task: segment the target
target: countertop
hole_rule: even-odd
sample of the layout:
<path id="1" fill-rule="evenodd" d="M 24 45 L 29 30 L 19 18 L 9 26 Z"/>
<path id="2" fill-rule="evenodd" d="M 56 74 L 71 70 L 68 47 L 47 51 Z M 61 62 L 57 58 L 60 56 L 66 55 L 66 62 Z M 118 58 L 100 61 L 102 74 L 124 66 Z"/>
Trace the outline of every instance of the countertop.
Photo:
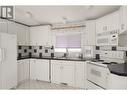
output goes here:
<path id="1" fill-rule="evenodd" d="M 32 56 L 31 57 L 29 56 L 25 56 L 23 57 L 17 58 L 17 60 L 30 59 L 32 58 L 37 59 L 42 59 L 55 60 L 60 60 L 73 61 L 86 61 L 86 59 L 76 58 L 63 58 L 51 57 L 46 56 L 48 57 L 45 56 L 45 57 Z"/>
<path id="2" fill-rule="evenodd" d="M 114 74 L 121 76 L 127 76 L 127 63 L 122 63 L 124 64 L 120 64 L 108 65 L 108 67 L 111 73 Z"/>
<path id="3" fill-rule="evenodd" d="M 96 59 L 88 59 L 74 58 L 61 58 L 53 57 L 55 58 L 50 57 L 46 56 L 48 57 L 44 56 L 43 57 L 33 56 L 29 57 L 31 56 L 25 56 L 23 57 L 17 58 L 17 60 L 29 59 L 33 59 L 31 58 L 36 59 L 44 59 L 53 60 L 57 60 L 70 61 L 91 61 Z M 108 67 L 110 72 L 113 74 L 115 74 L 121 76 L 127 76 L 127 63 L 123 64 L 116 64 L 106 66 Z"/>

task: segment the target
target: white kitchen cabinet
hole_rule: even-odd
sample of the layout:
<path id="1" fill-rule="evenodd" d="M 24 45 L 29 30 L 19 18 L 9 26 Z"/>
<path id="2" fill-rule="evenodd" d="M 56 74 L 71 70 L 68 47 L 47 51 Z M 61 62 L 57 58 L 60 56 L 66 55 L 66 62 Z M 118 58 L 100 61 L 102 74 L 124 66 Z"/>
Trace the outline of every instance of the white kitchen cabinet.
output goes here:
<path id="1" fill-rule="evenodd" d="M 120 20 L 119 18 L 120 22 L 120 31 L 119 32 L 120 34 L 126 31 L 127 29 L 127 17 L 126 19 L 127 15 L 127 6 L 124 6 L 120 7 Z"/>
<path id="2" fill-rule="evenodd" d="M 51 82 L 55 83 L 60 84 L 61 80 L 61 67 L 60 69 L 61 65 L 62 64 L 58 64 L 60 63 L 56 61 L 51 61 Z"/>
<path id="3" fill-rule="evenodd" d="M 36 80 L 49 81 L 49 60 L 39 59 L 31 59 L 30 62 L 30 79 Z"/>
<path id="4" fill-rule="evenodd" d="M 30 59 L 30 79 L 32 80 L 36 80 L 37 77 L 36 72 L 36 60 L 34 59 Z"/>
<path id="5" fill-rule="evenodd" d="M 75 87 L 80 88 L 85 88 L 86 84 L 86 73 L 85 75 L 86 71 L 85 73 L 85 67 L 86 63 L 85 62 L 81 62 L 77 61 L 76 63 L 75 61 Z"/>
<path id="6" fill-rule="evenodd" d="M 76 85 L 74 84 L 75 80 L 74 82 L 74 76 L 75 78 L 74 73 L 75 67 L 73 61 L 72 62 L 70 61 L 66 61 L 52 60 L 51 63 L 51 82 L 61 84 L 59 83 L 64 84 L 71 86 L 72 86 Z"/>
<path id="7" fill-rule="evenodd" d="M 37 59 L 36 62 L 36 70 L 37 80 L 49 81 L 49 60 L 47 60 Z"/>
<path id="8" fill-rule="evenodd" d="M 84 46 L 89 45 L 96 45 L 96 25 L 95 20 L 90 20 L 86 21 L 86 28 L 82 37 L 82 42 Z"/>
<path id="9" fill-rule="evenodd" d="M 7 31 L 8 29 L 7 33 L 12 34 L 16 34 L 17 36 L 18 29 L 17 31 L 16 25 L 17 23 L 11 21 L 7 21 L 8 27 Z"/>
<path id="10" fill-rule="evenodd" d="M 21 82 L 29 79 L 29 59 L 25 59 L 23 60 L 18 60 L 18 83 L 20 83 Z"/>
<path id="11" fill-rule="evenodd" d="M 74 86 L 74 72 L 75 74 L 74 69 L 75 71 L 74 63 L 70 64 L 70 62 L 66 64 L 61 64 L 61 67 L 60 68 L 62 72 L 61 73 L 61 83 L 63 83 L 64 85 L 64 83 L 71 86 Z"/>
<path id="12" fill-rule="evenodd" d="M 0 32 L 7 33 L 7 20 L 3 19 L 0 19 Z"/>
<path id="13" fill-rule="evenodd" d="M 15 27 L 17 30 L 17 37 L 18 45 L 29 45 L 29 35 L 30 31 L 29 33 L 29 28 L 30 27 L 19 24 L 16 24 L 16 27 Z"/>
<path id="14" fill-rule="evenodd" d="M 48 25 L 44 26 L 42 26 L 30 27 L 30 44 L 32 45 L 36 45 L 47 46 L 51 46 L 51 35 L 50 26 Z"/>
<path id="15" fill-rule="evenodd" d="M 117 12 L 114 12 L 103 17 L 96 20 L 96 43 L 98 46 L 107 45 L 118 45 L 118 40 L 119 26 L 119 11 L 115 11 Z"/>

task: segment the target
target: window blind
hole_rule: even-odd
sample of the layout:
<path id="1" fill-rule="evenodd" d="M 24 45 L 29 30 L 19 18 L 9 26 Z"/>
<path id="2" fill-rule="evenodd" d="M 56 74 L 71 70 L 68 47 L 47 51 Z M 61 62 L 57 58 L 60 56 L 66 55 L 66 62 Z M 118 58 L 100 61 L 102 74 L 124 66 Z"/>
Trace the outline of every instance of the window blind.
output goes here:
<path id="1" fill-rule="evenodd" d="M 56 48 L 81 48 L 81 34 L 73 34 L 69 35 L 62 35 L 56 36 Z"/>

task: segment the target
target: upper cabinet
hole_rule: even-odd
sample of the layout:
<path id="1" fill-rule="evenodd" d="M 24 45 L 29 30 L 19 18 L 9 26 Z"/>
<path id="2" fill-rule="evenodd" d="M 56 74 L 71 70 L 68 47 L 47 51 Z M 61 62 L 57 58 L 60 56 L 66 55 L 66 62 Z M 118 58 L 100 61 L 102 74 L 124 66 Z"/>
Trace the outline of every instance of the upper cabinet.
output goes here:
<path id="1" fill-rule="evenodd" d="M 95 45 L 96 43 L 96 36 L 95 38 L 96 34 L 96 25 L 95 20 L 88 20 L 90 21 L 86 21 L 86 30 L 85 28 L 82 36 L 82 41 L 81 39 L 82 43 L 81 41 L 82 45 L 82 46 L 91 45 Z"/>
<path id="2" fill-rule="evenodd" d="M 7 20 L 3 19 L 0 19 L 0 32 L 7 33 Z"/>
<path id="3" fill-rule="evenodd" d="M 96 20 L 96 43 L 98 46 L 105 45 L 118 45 L 118 40 L 119 26 L 119 11 L 115 11 L 117 12 L 114 12 L 110 14 Z"/>
<path id="4" fill-rule="evenodd" d="M 29 35 L 30 31 L 29 33 L 29 28 L 30 27 L 19 24 L 16 24 L 15 29 L 16 27 L 17 33 L 17 37 L 18 45 L 29 45 Z"/>
<path id="5" fill-rule="evenodd" d="M 11 21 L 7 21 L 8 26 L 7 31 L 8 29 L 7 33 L 12 34 L 17 34 L 17 30 L 18 31 L 16 27 L 16 25 L 17 23 Z"/>
<path id="6" fill-rule="evenodd" d="M 122 6 L 120 9 L 120 34 L 126 31 L 127 29 L 127 6 Z"/>
<path id="7" fill-rule="evenodd" d="M 51 35 L 50 26 L 48 25 L 44 25 L 46 26 L 42 26 L 30 27 L 30 44 L 32 45 L 36 45 L 47 46 L 51 46 Z"/>
<path id="8" fill-rule="evenodd" d="M 0 32 L 6 33 L 13 34 L 17 35 L 17 41 L 18 45 L 29 45 L 29 27 L 24 25 L 18 24 L 12 21 L 9 21 L 4 19 L 0 19 Z"/>

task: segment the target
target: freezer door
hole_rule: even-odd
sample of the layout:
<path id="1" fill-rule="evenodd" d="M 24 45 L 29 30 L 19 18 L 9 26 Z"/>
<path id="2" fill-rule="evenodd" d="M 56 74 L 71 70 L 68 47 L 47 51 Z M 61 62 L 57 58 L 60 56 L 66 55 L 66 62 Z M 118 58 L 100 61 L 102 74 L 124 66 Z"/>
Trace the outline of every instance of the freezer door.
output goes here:
<path id="1" fill-rule="evenodd" d="M 17 84 L 17 40 L 16 35 L 8 34 L 4 33 L 0 33 L 0 41 L 1 55 L 0 53 L 1 58 L 1 62 L 0 66 L 1 70 L 0 77 L 0 81 L 2 81 L 2 85 L 0 85 L 0 88 L 5 89 L 9 89 L 15 87 Z"/>

